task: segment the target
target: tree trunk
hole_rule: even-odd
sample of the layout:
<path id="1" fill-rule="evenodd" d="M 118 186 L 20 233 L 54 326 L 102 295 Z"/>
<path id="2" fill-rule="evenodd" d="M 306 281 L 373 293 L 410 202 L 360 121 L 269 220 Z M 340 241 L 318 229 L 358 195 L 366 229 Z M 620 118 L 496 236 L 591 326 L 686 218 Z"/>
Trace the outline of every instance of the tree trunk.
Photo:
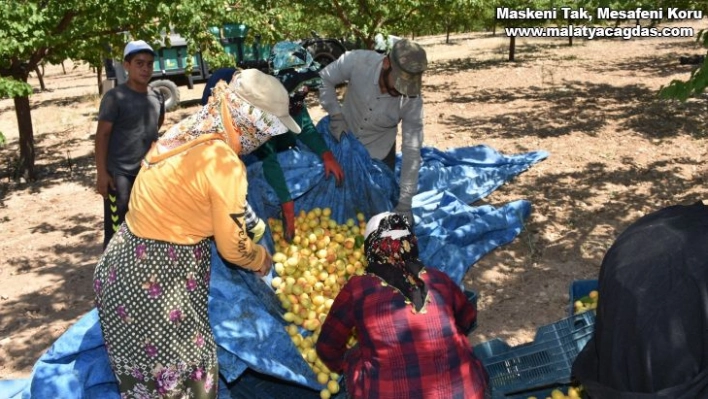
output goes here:
<path id="1" fill-rule="evenodd" d="M 40 89 L 42 91 L 46 91 L 46 88 L 45 83 L 43 79 L 43 72 L 41 71 L 40 70 L 39 66 L 35 66 L 34 71 L 37 75 L 38 81 L 39 79 Z"/>
<path id="2" fill-rule="evenodd" d="M 449 45 L 450 43 L 450 38 L 451 24 L 447 23 L 449 24 L 446 24 L 446 39 L 445 43 Z"/>
<path id="3" fill-rule="evenodd" d="M 65 68 L 64 61 L 61 62 L 61 63 L 63 74 L 66 75 L 67 73 Z"/>
<path id="4" fill-rule="evenodd" d="M 103 95 L 102 78 L 103 65 L 99 65 L 97 68 L 97 79 L 98 89 L 99 95 Z"/>
<path id="5" fill-rule="evenodd" d="M 516 37 L 514 36 L 510 36 L 509 55 L 509 61 L 512 62 L 515 60 L 515 41 Z"/>
<path id="6" fill-rule="evenodd" d="M 568 38 L 568 43 L 571 48 L 573 44 L 573 37 L 571 33 Z M 569 26 L 573 24 L 574 20 L 573 19 L 569 19 Z"/>
<path id="7" fill-rule="evenodd" d="M 35 161 L 35 154 L 33 130 L 29 97 L 26 96 L 22 97 L 14 97 L 14 102 L 18 127 L 19 127 L 19 135 L 20 157 L 19 168 L 17 175 L 23 177 L 28 181 L 33 181 L 36 179 L 34 167 Z"/>

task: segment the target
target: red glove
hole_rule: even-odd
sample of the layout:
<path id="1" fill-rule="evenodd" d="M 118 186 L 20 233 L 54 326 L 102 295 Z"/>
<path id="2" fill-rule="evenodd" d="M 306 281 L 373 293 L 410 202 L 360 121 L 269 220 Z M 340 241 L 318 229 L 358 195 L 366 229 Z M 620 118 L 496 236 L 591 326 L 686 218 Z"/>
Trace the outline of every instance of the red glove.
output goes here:
<path id="1" fill-rule="evenodd" d="M 322 154 L 322 158 L 324 165 L 325 173 L 325 177 L 329 178 L 330 173 L 335 177 L 337 186 L 340 186 L 344 178 L 344 174 L 339 164 L 333 155 L 332 151 L 326 151 Z"/>
<path id="2" fill-rule="evenodd" d="M 285 237 L 286 241 L 291 242 L 294 236 L 295 230 L 295 220 L 294 201 L 288 201 L 288 202 L 281 204 L 281 206 L 283 217 L 283 221 Z"/>

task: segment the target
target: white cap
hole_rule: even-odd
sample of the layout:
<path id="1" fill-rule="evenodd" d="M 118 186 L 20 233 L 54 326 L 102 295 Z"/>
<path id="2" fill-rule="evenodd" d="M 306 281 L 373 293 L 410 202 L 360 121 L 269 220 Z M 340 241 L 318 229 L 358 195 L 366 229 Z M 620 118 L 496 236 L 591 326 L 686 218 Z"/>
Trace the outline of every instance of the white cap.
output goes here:
<path id="1" fill-rule="evenodd" d="M 127 56 L 141 51 L 145 51 L 150 52 L 154 57 L 156 54 L 152 47 L 143 40 L 138 40 L 136 41 L 132 41 L 127 44 L 124 49 L 123 57 L 124 61 Z"/>
<path id="2" fill-rule="evenodd" d="M 298 134 L 301 132 L 301 128 L 289 114 L 289 96 L 286 90 L 279 80 L 254 68 L 242 70 L 235 75 L 230 84 L 234 93 L 253 106 L 264 111 L 274 115 L 292 132 Z"/>

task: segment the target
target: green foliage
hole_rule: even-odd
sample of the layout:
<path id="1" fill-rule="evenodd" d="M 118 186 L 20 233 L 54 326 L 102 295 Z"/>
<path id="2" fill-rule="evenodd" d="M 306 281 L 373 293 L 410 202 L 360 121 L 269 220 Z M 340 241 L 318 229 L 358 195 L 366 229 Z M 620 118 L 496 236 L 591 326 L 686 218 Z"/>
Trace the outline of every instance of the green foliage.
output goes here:
<path id="1" fill-rule="evenodd" d="M 230 67 L 235 67 L 236 61 L 233 56 L 222 51 L 202 51 L 202 56 L 209 66 L 210 69 L 213 70 Z"/>
<path id="2" fill-rule="evenodd" d="M 46 6 L 47 0 L 31 0 L 19 2 L 0 1 L 0 10 L 4 23 L 0 25 L 0 76 L 6 77 L 11 76 L 22 81 L 26 80 L 28 72 L 41 62 L 57 63 L 67 58 L 86 61 L 93 66 L 99 65 L 105 56 L 121 58 L 123 46 L 131 38 L 142 39 L 160 46 L 160 42 L 169 47 L 169 40 L 163 40 L 164 34 L 176 27 L 189 46 L 190 51 L 195 52 L 205 43 L 213 39 L 208 32 L 207 27 L 233 21 L 236 14 L 241 22 L 260 25 L 259 15 L 239 0 L 181 0 L 177 2 L 171 0 L 149 1 L 123 0 L 66 0 Z M 0 95 L 10 95 L 0 91 Z M 105 53 L 108 47 L 111 54 Z"/>
<path id="3" fill-rule="evenodd" d="M 300 38 L 309 36 L 309 30 L 314 28 L 324 36 L 353 38 L 358 39 L 367 47 L 372 47 L 376 33 L 401 35 L 432 31 L 431 27 L 440 26 L 439 15 L 435 7 L 447 7 L 452 8 L 452 4 L 457 4 L 456 14 L 463 15 L 460 7 L 473 0 L 448 0 L 444 1 L 424 0 L 377 1 L 371 0 L 312 0 L 296 4 L 288 0 L 273 0 L 269 1 L 258 1 L 250 3 L 267 4 L 270 10 L 277 10 L 274 15 L 264 12 L 269 18 L 274 31 L 279 32 L 275 36 L 278 40 L 284 34 L 291 38 Z"/>
<path id="4" fill-rule="evenodd" d="M 5 97 L 12 98 L 20 96 L 28 96 L 32 94 L 32 87 L 28 84 L 24 82 L 15 79 L 11 77 L 6 78 L 0 77 L 0 98 Z"/>
<path id="5" fill-rule="evenodd" d="M 693 71 L 690 77 L 687 81 L 676 80 L 672 80 L 668 86 L 662 86 L 659 92 L 659 97 L 666 99 L 677 99 L 681 101 L 685 101 L 689 98 L 704 93 L 708 84 L 708 60 L 706 60 L 699 68 Z M 699 32 L 697 41 L 703 45 L 703 47 L 708 48 L 708 30 L 703 30 Z M 708 52 L 705 56 L 708 58 Z"/>
<path id="6" fill-rule="evenodd" d="M 468 31 L 477 21 L 481 20 L 484 10 L 489 8 L 483 0 L 442 0 L 434 2 L 421 2 L 420 9 L 410 15 L 409 22 L 399 28 L 406 32 L 418 36 L 423 35 L 443 33 L 449 33 L 455 31 Z"/>

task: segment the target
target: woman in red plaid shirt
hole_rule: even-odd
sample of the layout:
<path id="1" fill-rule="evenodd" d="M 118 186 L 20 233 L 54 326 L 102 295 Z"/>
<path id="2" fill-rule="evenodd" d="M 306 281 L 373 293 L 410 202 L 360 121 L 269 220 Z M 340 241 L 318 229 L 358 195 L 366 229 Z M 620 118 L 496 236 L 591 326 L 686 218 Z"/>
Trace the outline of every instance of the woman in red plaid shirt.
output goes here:
<path id="1" fill-rule="evenodd" d="M 484 399 L 487 385 L 487 376 L 479 360 L 474 356 L 466 336 L 470 331 L 476 319 L 476 310 L 461 290 L 444 272 L 423 266 L 418 258 L 417 240 L 405 218 L 396 213 L 384 213 L 375 216 L 368 222 L 366 230 L 365 250 L 368 263 L 365 275 L 352 277 L 338 294 L 322 327 L 316 347 L 318 355 L 331 371 L 345 374 L 347 392 L 354 398 L 461 398 Z M 353 331 L 358 344 L 348 350 L 347 342 Z"/>

